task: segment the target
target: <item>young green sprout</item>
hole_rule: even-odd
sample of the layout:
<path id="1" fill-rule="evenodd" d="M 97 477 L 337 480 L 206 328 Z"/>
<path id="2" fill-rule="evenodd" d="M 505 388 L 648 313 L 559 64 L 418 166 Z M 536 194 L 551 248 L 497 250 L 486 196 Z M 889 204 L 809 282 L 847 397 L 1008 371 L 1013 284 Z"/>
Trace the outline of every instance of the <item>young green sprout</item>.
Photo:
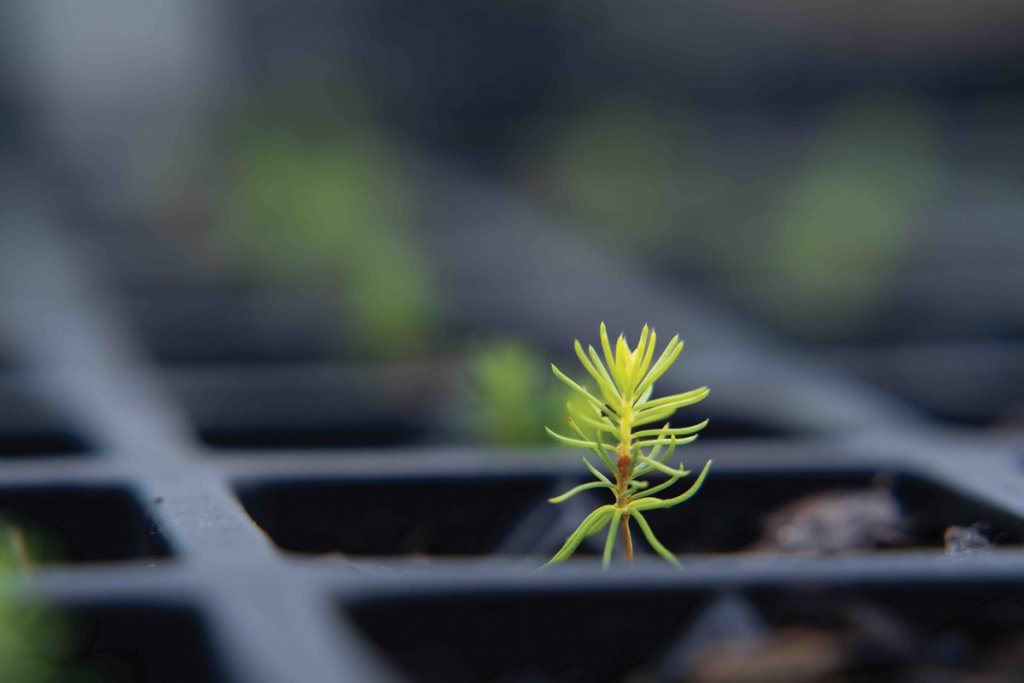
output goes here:
<path id="1" fill-rule="evenodd" d="M 576 487 L 549 502 L 560 503 L 585 490 L 607 487 L 614 496 L 616 502 L 599 507 L 586 517 L 546 566 L 563 562 L 570 557 L 585 539 L 608 528 L 603 557 L 603 567 L 609 566 L 619 528 L 624 536 L 626 562 L 631 564 L 634 556 L 629 521 L 634 520 L 651 547 L 665 559 L 674 564 L 679 562 L 656 538 L 644 515 L 647 511 L 674 507 L 695 495 L 702 485 L 711 465 L 709 460 L 691 487 L 674 498 L 654 497 L 691 473 L 681 468 L 675 469 L 668 464 L 676 446 L 692 442 L 708 421 L 687 427 L 671 428 L 668 420 L 677 409 L 697 403 L 708 395 L 710 389 L 702 387 L 680 394 L 651 399 L 654 384 L 677 359 L 683 347 L 677 336 L 673 337 L 659 357 L 654 361 L 656 334 L 645 325 L 636 348 L 630 349 L 624 337 L 620 335 L 613 351 L 603 322 L 600 333 L 604 362 L 592 345 L 585 352 L 579 341 L 575 341 L 575 351 L 585 369 L 597 384 L 599 398 L 551 365 L 555 376 L 582 398 L 584 405 L 581 410 L 570 404 L 568 423 L 578 439 L 547 430 L 560 443 L 589 449 L 609 471 L 611 479 L 584 456 L 584 464 L 596 480 Z M 652 474 L 665 474 L 668 478 L 653 486 L 640 478 Z M 657 423 L 663 426 L 643 428 Z"/>

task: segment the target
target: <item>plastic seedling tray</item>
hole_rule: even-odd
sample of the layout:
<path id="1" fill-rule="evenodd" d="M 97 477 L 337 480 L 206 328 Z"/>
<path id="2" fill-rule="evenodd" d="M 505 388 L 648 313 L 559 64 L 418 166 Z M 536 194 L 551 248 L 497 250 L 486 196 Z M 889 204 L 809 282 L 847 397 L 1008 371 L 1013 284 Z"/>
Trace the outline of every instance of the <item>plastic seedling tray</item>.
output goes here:
<path id="1" fill-rule="evenodd" d="M 59 398 L 41 433 L 69 433 L 68 425 L 82 426 L 93 448 L 88 457 L 0 458 L 0 511 L 61 538 L 63 551 L 23 579 L 31 594 L 85 624 L 81 654 L 115 652 L 133 680 L 242 683 L 527 680 L 537 681 L 680 680 L 715 633 L 764 639 L 789 626 L 845 628 L 849 601 L 865 602 L 921 636 L 903 660 L 891 660 L 882 671 L 903 673 L 910 661 L 928 661 L 933 635 L 948 629 L 967 634 L 972 649 L 997 656 L 999 636 L 1019 629 L 1020 613 L 994 617 L 985 607 L 1020 593 L 1024 574 L 1024 474 L 1018 454 L 983 440 L 959 445 L 898 400 L 734 324 L 727 312 L 635 279 L 581 285 L 541 273 L 529 255 L 503 252 L 501 268 L 525 274 L 519 300 L 494 285 L 489 268 L 453 272 L 452 300 L 463 330 L 511 327 L 548 346 L 574 337 L 573 320 L 598 320 L 593 302 L 628 312 L 643 299 L 657 327 L 684 330 L 694 354 L 668 383 L 705 382 L 714 389 L 707 410 L 726 426 L 680 452 L 691 470 L 714 458 L 705 491 L 679 508 L 649 515 L 650 524 L 686 566 L 680 572 L 652 555 L 641 555 L 634 570 L 601 571 L 592 545 L 571 562 L 544 572 L 532 571 L 553 553 L 592 501 L 553 506 L 546 500 L 582 480 L 578 456 L 555 449 L 514 451 L 453 444 L 434 429 L 453 375 L 443 364 L 371 367 L 325 359 L 316 347 L 282 332 L 246 351 L 250 323 L 243 320 L 217 344 L 227 312 L 213 311 L 208 343 L 174 348 L 169 336 L 206 295 L 178 303 L 148 298 L 146 305 L 119 309 L 103 292 L 65 234 L 26 243 L 41 251 L 0 255 L 0 265 L 45 283 L 52 307 L 12 303 L 11 350 L 30 399 Z M 767 515 L 814 493 L 878 490 L 890 491 L 903 509 L 908 541 L 812 557 L 757 548 Z M 996 544 L 988 553 L 952 557 L 942 552 L 945 529 L 980 522 Z M 559 311 L 530 304 L 542 292 L 560 292 Z M 452 241 L 483 253 L 469 229 Z M 23 401 L 0 393 L 5 414 L 16 413 Z"/>

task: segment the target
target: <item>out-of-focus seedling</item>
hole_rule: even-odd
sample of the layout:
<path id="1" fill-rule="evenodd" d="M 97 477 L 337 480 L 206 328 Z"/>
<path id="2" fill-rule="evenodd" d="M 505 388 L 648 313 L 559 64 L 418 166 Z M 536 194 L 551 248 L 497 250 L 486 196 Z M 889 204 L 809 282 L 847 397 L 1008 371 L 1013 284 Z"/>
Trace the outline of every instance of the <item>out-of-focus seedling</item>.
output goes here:
<path id="1" fill-rule="evenodd" d="M 466 371 L 466 427 L 478 441 L 494 445 L 509 446 L 536 446 L 544 442 L 543 426 L 561 418 L 564 413 L 564 405 L 572 392 L 564 387 L 547 385 L 544 357 L 541 353 L 526 343 L 516 340 L 498 340 L 481 347 L 470 355 Z"/>
<path id="2" fill-rule="evenodd" d="M 677 409 L 697 403 L 708 395 L 710 389 L 702 387 L 684 393 L 652 399 L 654 384 L 678 358 L 683 346 L 677 335 L 673 337 L 659 357 L 654 361 L 656 334 L 645 325 L 636 348 L 630 349 L 624 337 L 620 335 L 613 351 L 603 322 L 600 333 L 604 362 L 592 345 L 586 351 L 577 339 L 574 346 L 581 363 L 597 384 L 600 397 L 593 394 L 552 365 L 554 375 L 584 400 L 581 409 L 570 403 L 568 424 L 578 438 L 562 435 L 548 428 L 547 432 L 561 443 L 589 449 L 609 471 L 611 478 L 583 456 L 584 464 L 597 481 L 582 484 L 549 501 L 560 503 L 585 490 L 607 487 L 615 497 L 614 503 L 601 506 L 586 517 L 548 564 L 556 564 L 567 560 L 585 539 L 608 528 L 603 557 L 603 567 L 609 567 L 618 531 L 621 527 L 625 544 L 625 556 L 628 564 L 634 559 L 629 520 L 635 520 L 650 546 L 667 561 L 678 565 L 677 559 L 655 536 L 643 514 L 651 510 L 671 508 L 691 498 L 702 486 L 711 465 L 710 459 L 689 489 L 674 498 L 660 498 L 655 496 L 691 473 L 668 465 L 676 446 L 694 441 L 708 421 L 686 427 L 672 428 L 668 421 Z M 666 480 L 653 486 L 641 477 L 658 473 L 668 476 Z M 647 425 L 663 423 L 661 427 L 642 429 Z"/>
<path id="3" fill-rule="evenodd" d="M 17 681 L 21 683 L 57 683 L 72 680 L 76 683 L 97 680 L 92 678 L 79 678 L 65 660 L 69 657 L 72 641 L 69 621 L 49 607 L 24 601 L 18 581 L 31 571 L 33 561 L 30 550 L 33 546 L 22 527 L 0 519 L 0 681 Z"/>
<path id="4" fill-rule="evenodd" d="M 389 360 L 420 357 L 436 338 L 440 302 L 431 266 L 418 244 L 419 191 L 412 161 L 373 126 L 352 123 L 326 128 L 330 132 L 313 135 L 288 120 L 256 119 L 239 128 L 222 207 L 223 215 L 208 237 L 212 250 L 226 264 L 260 280 L 281 286 L 320 290 L 347 322 L 344 333 L 366 357 Z"/>

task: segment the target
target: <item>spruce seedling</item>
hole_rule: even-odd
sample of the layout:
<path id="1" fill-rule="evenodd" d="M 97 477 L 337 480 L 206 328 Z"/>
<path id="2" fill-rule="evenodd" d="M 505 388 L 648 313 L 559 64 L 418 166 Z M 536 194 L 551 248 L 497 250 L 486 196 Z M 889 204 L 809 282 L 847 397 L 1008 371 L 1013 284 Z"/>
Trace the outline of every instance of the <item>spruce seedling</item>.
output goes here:
<path id="1" fill-rule="evenodd" d="M 563 546 L 545 566 L 560 563 L 569 558 L 586 538 L 608 529 L 603 556 L 603 567 L 610 565 L 617 534 L 620 529 L 624 538 L 626 562 L 631 565 L 634 556 L 629 522 L 634 519 L 652 549 L 669 562 L 678 565 L 678 561 L 655 536 L 643 514 L 651 510 L 672 508 L 694 496 L 703 484 L 711 465 L 709 460 L 691 487 L 674 498 L 654 497 L 691 473 L 668 465 L 677 445 L 693 442 L 708 422 L 673 429 L 667 421 L 677 409 L 697 403 L 708 395 L 710 389 L 702 387 L 683 393 L 652 399 L 654 384 L 677 359 L 684 345 L 677 336 L 672 338 L 660 356 L 654 361 L 656 334 L 645 325 L 636 348 L 630 349 L 624 336 L 620 335 L 613 351 L 603 322 L 599 331 L 604 361 L 591 345 L 585 352 L 578 339 L 573 346 L 583 366 L 597 384 L 599 398 L 552 365 L 554 375 L 573 390 L 583 401 L 583 408 L 568 403 L 568 424 L 578 438 L 562 435 L 546 427 L 549 434 L 562 444 L 589 449 L 609 471 L 613 479 L 606 475 L 584 455 L 583 462 L 596 481 L 582 484 L 549 501 L 558 504 L 585 490 L 607 488 L 614 494 L 615 502 L 595 509 L 568 538 Z M 666 475 L 666 480 L 653 486 L 640 478 L 655 473 Z M 646 425 L 664 422 L 662 427 L 641 429 Z M 604 443 L 607 436 L 613 443 Z"/>

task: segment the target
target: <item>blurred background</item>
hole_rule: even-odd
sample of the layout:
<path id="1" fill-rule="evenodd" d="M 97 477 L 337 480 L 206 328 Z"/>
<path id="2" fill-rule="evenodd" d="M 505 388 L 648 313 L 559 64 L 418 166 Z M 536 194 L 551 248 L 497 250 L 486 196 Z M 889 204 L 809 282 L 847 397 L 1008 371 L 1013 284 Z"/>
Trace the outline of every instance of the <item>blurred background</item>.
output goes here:
<path id="1" fill-rule="evenodd" d="M 775 345 L 840 369 L 907 400 L 918 413 L 951 426 L 1021 434 L 1024 415 L 1024 4 L 1007 1 L 876 2 L 597 0 L 298 1 L 236 0 L 1 0 L 0 16 L 0 242 L 10 257 L 41 222 L 61 226 L 61 234 L 100 262 L 107 291 L 183 403 L 207 445 L 224 446 L 391 444 L 430 438 L 442 402 L 447 440 L 544 443 L 538 425 L 560 418 L 561 400 L 545 365 L 571 358 L 571 338 L 594 342 L 600 319 L 634 337 L 647 319 L 668 336 L 678 331 L 696 353 L 730 353 L 735 345 Z M 767 433 L 769 420 L 710 402 L 723 436 Z M 679 382 L 716 385 L 694 360 Z M 7 277 L 5 296 L 17 296 L 23 284 Z"/>

